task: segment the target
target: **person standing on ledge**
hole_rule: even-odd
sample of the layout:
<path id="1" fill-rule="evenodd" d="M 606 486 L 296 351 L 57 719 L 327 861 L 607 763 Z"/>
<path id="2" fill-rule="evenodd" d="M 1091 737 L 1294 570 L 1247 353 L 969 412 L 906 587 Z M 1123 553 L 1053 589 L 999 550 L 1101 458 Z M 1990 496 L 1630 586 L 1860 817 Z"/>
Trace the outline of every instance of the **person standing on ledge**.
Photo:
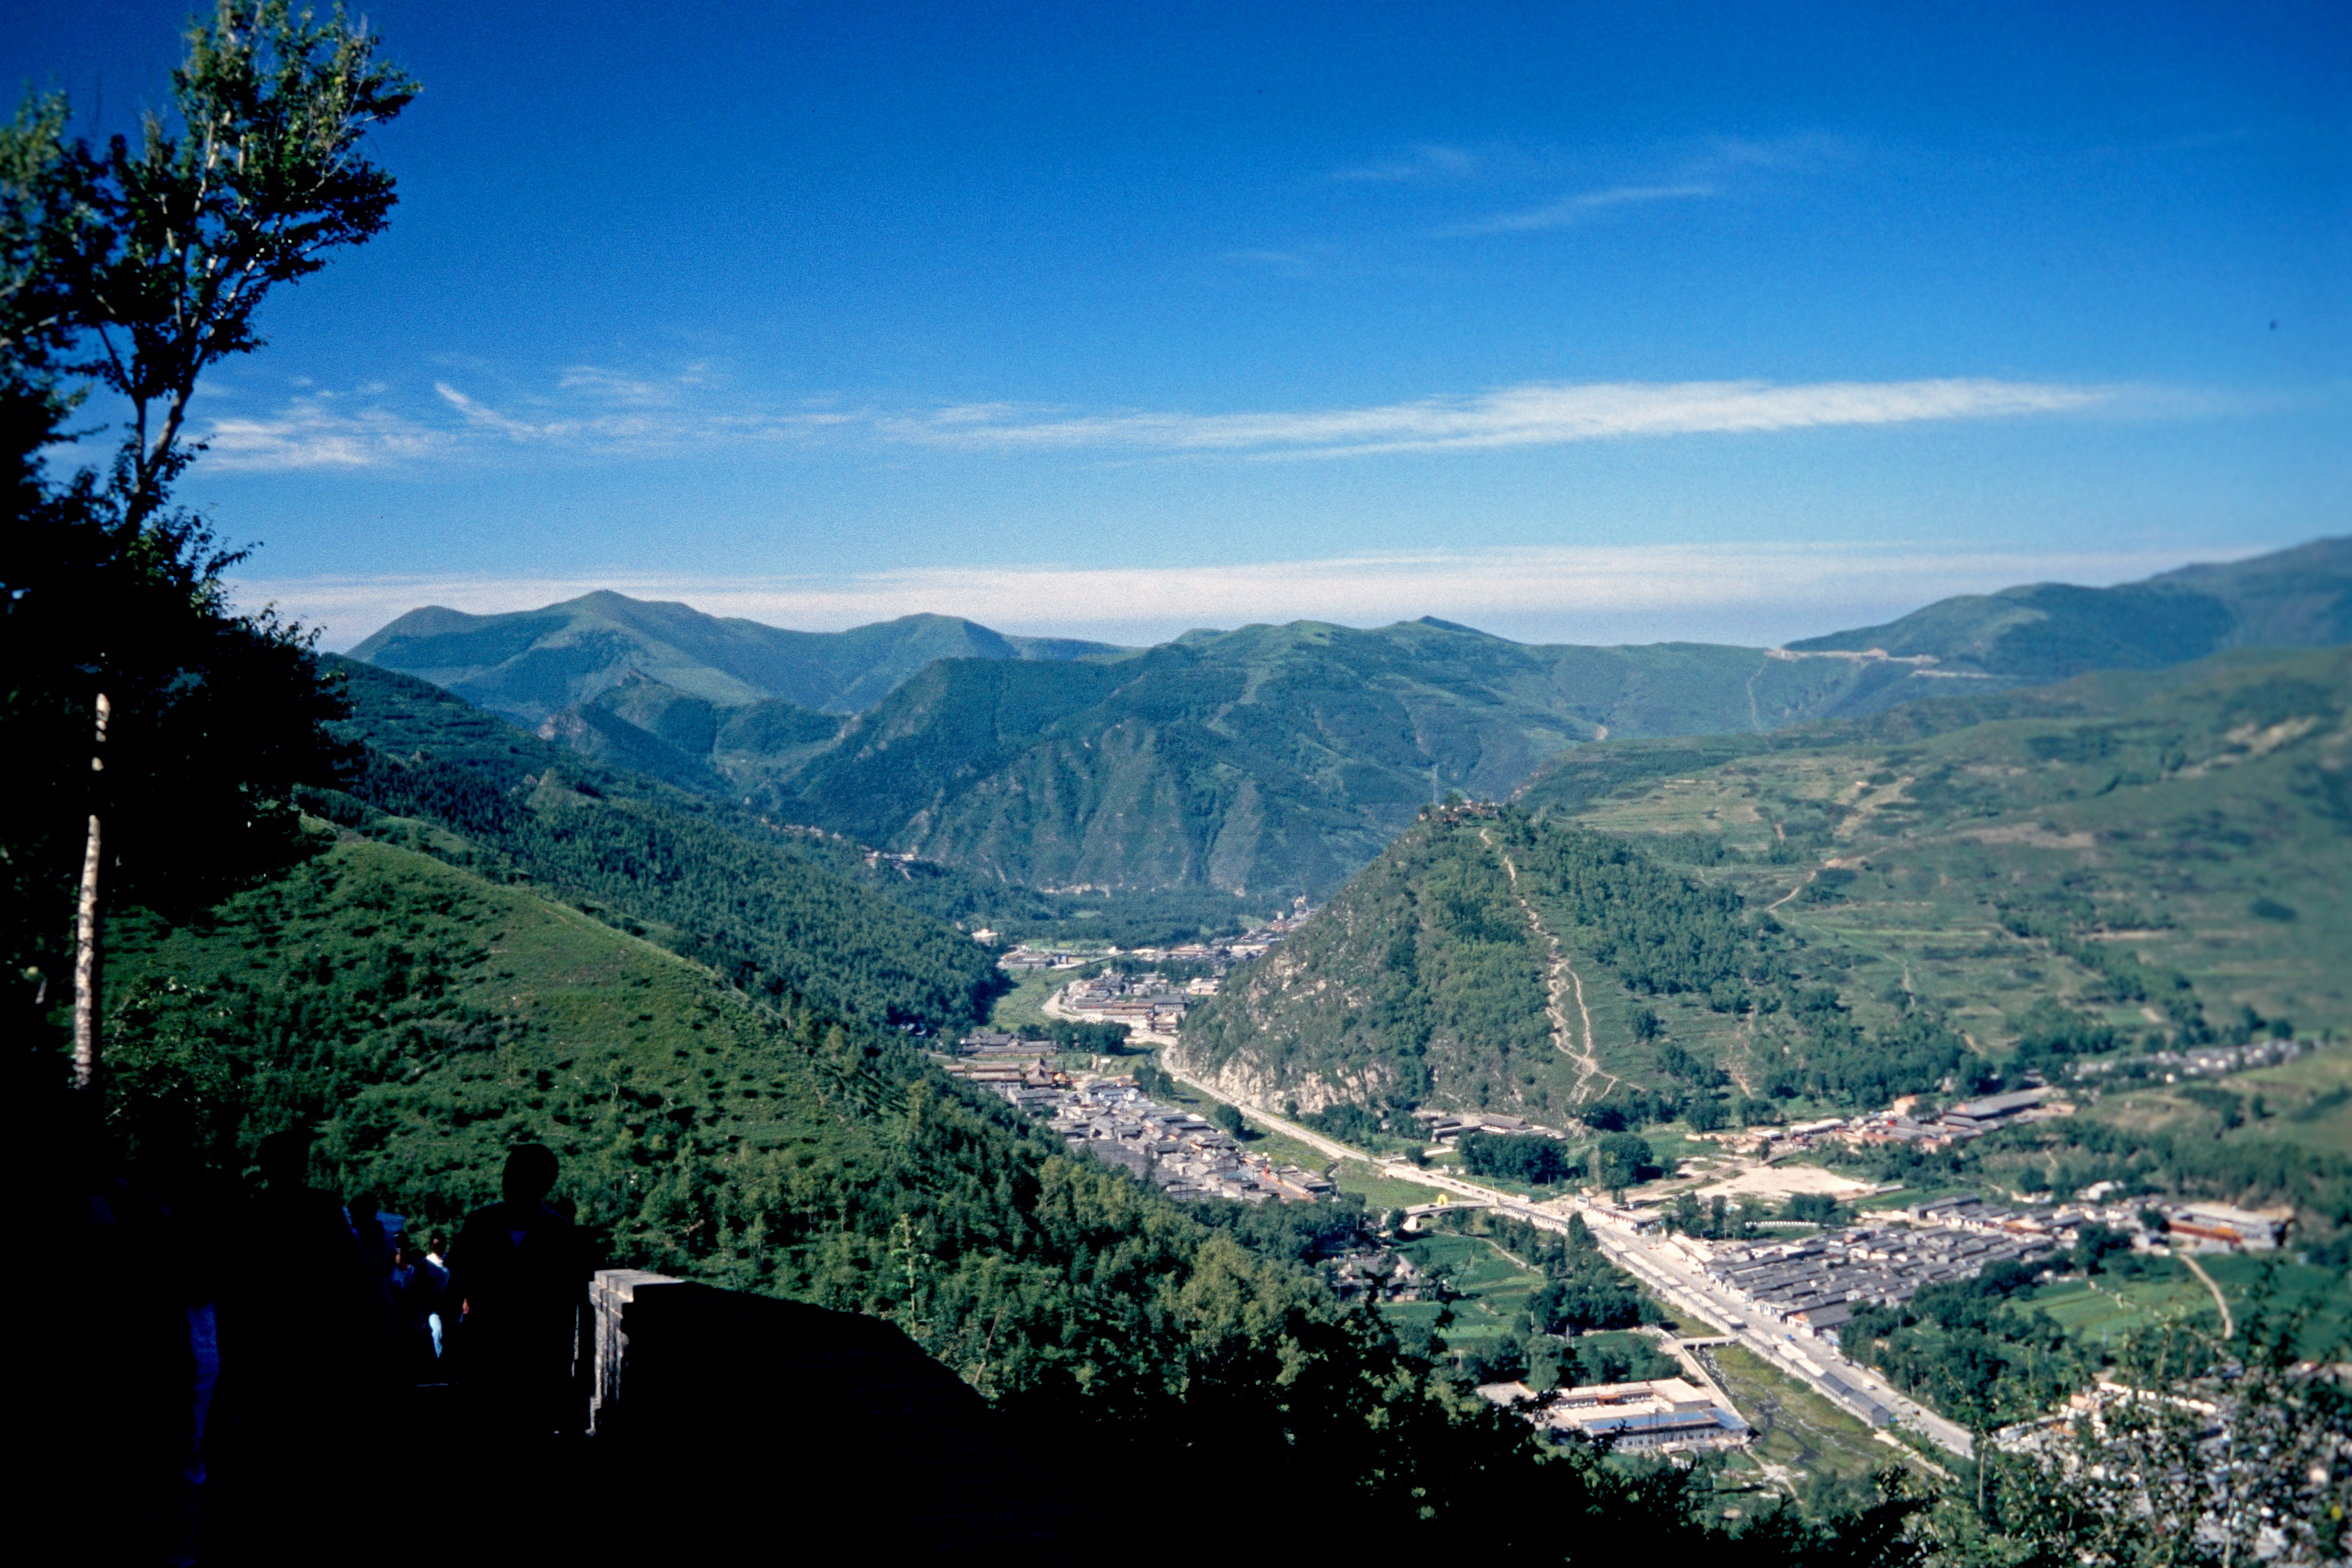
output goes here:
<path id="1" fill-rule="evenodd" d="M 502 1177 L 503 1201 L 477 1211 L 464 1225 L 450 1256 L 449 1300 L 460 1314 L 450 1340 L 451 1374 L 484 1432 L 521 1437 L 575 1433 L 584 1425 L 584 1408 L 572 1373 L 586 1298 L 582 1255 L 572 1222 L 546 1202 L 560 1170 L 554 1153 L 542 1145 L 525 1142 L 509 1150 Z"/>

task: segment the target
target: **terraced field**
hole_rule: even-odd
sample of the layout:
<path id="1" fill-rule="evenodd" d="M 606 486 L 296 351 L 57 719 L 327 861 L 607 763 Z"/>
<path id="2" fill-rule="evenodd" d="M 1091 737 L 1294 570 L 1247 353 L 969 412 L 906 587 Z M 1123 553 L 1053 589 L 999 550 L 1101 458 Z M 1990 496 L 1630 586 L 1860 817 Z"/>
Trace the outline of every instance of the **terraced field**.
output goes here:
<path id="1" fill-rule="evenodd" d="M 1998 1057 L 2024 1005 L 2046 996 L 2134 1031 L 2163 1020 L 2147 1004 L 2103 999 L 2099 974 L 2045 939 L 2011 929 L 2020 913 L 2081 941 L 2123 948 L 2188 975 L 2216 1029 L 2244 1018 L 2287 1019 L 2305 1036 L 2352 1033 L 2352 651 L 2330 649 L 2291 655 L 2235 654 L 2159 673 L 2105 674 L 1996 698 L 1927 703 L 1857 724 L 1809 726 L 1780 733 L 1579 748 L 1524 785 L 1518 802 L 1588 826 L 1627 835 L 1700 880 L 1727 884 L 1806 941 L 1810 970 L 1836 975 L 1841 999 L 1867 1027 L 1893 1018 L 1906 993 L 1932 996 L 1979 1047 Z M 1714 1048 L 1737 1077 L 1756 1047 L 1754 1026 L 1687 1003 L 1656 1004 L 1670 1038 Z M 2352 1091 L 2315 1113 L 2305 1141 L 2314 1147 L 2352 1148 Z"/>

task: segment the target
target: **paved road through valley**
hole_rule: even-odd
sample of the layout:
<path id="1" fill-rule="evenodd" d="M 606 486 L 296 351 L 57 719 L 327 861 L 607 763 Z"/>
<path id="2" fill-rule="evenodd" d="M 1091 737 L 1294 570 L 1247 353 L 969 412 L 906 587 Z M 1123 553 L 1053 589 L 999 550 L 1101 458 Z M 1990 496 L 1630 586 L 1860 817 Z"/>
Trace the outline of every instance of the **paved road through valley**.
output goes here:
<path id="1" fill-rule="evenodd" d="M 1843 1354 L 1831 1342 L 1799 1337 L 1772 1322 L 1759 1322 L 1757 1306 L 1741 1300 L 1706 1274 L 1700 1262 L 1664 1236 L 1642 1234 L 1625 1214 L 1580 1195 L 1538 1202 L 1400 1161 L 1375 1156 L 1244 1102 L 1181 1071 L 1171 1075 L 1213 1099 L 1234 1104 L 1258 1122 L 1333 1158 L 1359 1161 L 1391 1177 L 1484 1203 L 1541 1228 L 1565 1232 L 1570 1215 L 1581 1215 L 1603 1254 L 1633 1274 L 1675 1310 L 1714 1323 L 1783 1373 L 1796 1378 L 1849 1414 L 1868 1420 L 1868 1411 L 1851 1390 L 1856 1389 L 1894 1415 L 1895 1422 L 1963 1458 L 1973 1451 L 1969 1431 L 1897 1392 L 1874 1373 Z M 1829 1381 L 1832 1373 L 1848 1387 Z"/>

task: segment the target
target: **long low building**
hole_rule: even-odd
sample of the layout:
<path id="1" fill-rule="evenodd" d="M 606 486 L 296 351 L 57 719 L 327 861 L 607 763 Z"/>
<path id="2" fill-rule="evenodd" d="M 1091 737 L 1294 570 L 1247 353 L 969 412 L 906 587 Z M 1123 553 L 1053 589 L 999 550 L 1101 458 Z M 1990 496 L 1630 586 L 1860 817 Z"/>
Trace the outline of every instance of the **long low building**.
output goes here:
<path id="1" fill-rule="evenodd" d="M 1619 1451 L 1669 1451 L 1734 1447 L 1748 1442 L 1753 1431 L 1737 1413 L 1717 1403 L 1706 1391 L 1681 1377 L 1643 1382 L 1556 1389 L 1539 1396 L 1519 1381 L 1482 1385 L 1477 1393 L 1496 1404 L 1517 1409 L 1531 1422 L 1556 1438 L 1574 1436 L 1610 1440 Z"/>
<path id="2" fill-rule="evenodd" d="M 2285 1223 L 2282 1218 L 2221 1204 L 2197 1203 L 2168 1206 L 2166 1212 L 2168 1231 L 2200 1241 L 2258 1252 L 2276 1249 Z"/>

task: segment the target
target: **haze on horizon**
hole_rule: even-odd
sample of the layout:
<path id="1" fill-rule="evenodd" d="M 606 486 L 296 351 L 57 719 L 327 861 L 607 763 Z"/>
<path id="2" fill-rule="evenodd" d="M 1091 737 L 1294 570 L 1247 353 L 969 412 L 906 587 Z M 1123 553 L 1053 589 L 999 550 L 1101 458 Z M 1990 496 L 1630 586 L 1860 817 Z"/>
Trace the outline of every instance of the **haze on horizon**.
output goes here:
<path id="1" fill-rule="evenodd" d="M 1308 617 L 1369 625 L 1430 614 L 1529 641 L 1779 641 L 1887 618 L 1939 596 L 2051 578 L 2105 584 L 2343 532 L 2352 476 L 2348 23 L 2321 5 L 1999 7 L 1937 15 L 1825 5 L 1781 16 L 1728 5 L 1616 16 L 1528 6 L 1181 11 L 573 7 L 562 19 L 393 2 L 369 16 L 426 93 L 376 146 L 403 195 L 388 234 L 270 305 L 266 352 L 223 367 L 195 406 L 211 447 L 183 487 L 232 540 L 262 542 L 243 584 L 349 645 L 415 605 L 519 609 L 603 587 L 815 630 L 935 610 L 1007 630 L 1145 643 L 1198 626 Z M 179 54 L 183 0 L 15 7 L 0 24 L 0 65 L 16 82 L 68 89 L 84 132 L 127 128 Z"/>

